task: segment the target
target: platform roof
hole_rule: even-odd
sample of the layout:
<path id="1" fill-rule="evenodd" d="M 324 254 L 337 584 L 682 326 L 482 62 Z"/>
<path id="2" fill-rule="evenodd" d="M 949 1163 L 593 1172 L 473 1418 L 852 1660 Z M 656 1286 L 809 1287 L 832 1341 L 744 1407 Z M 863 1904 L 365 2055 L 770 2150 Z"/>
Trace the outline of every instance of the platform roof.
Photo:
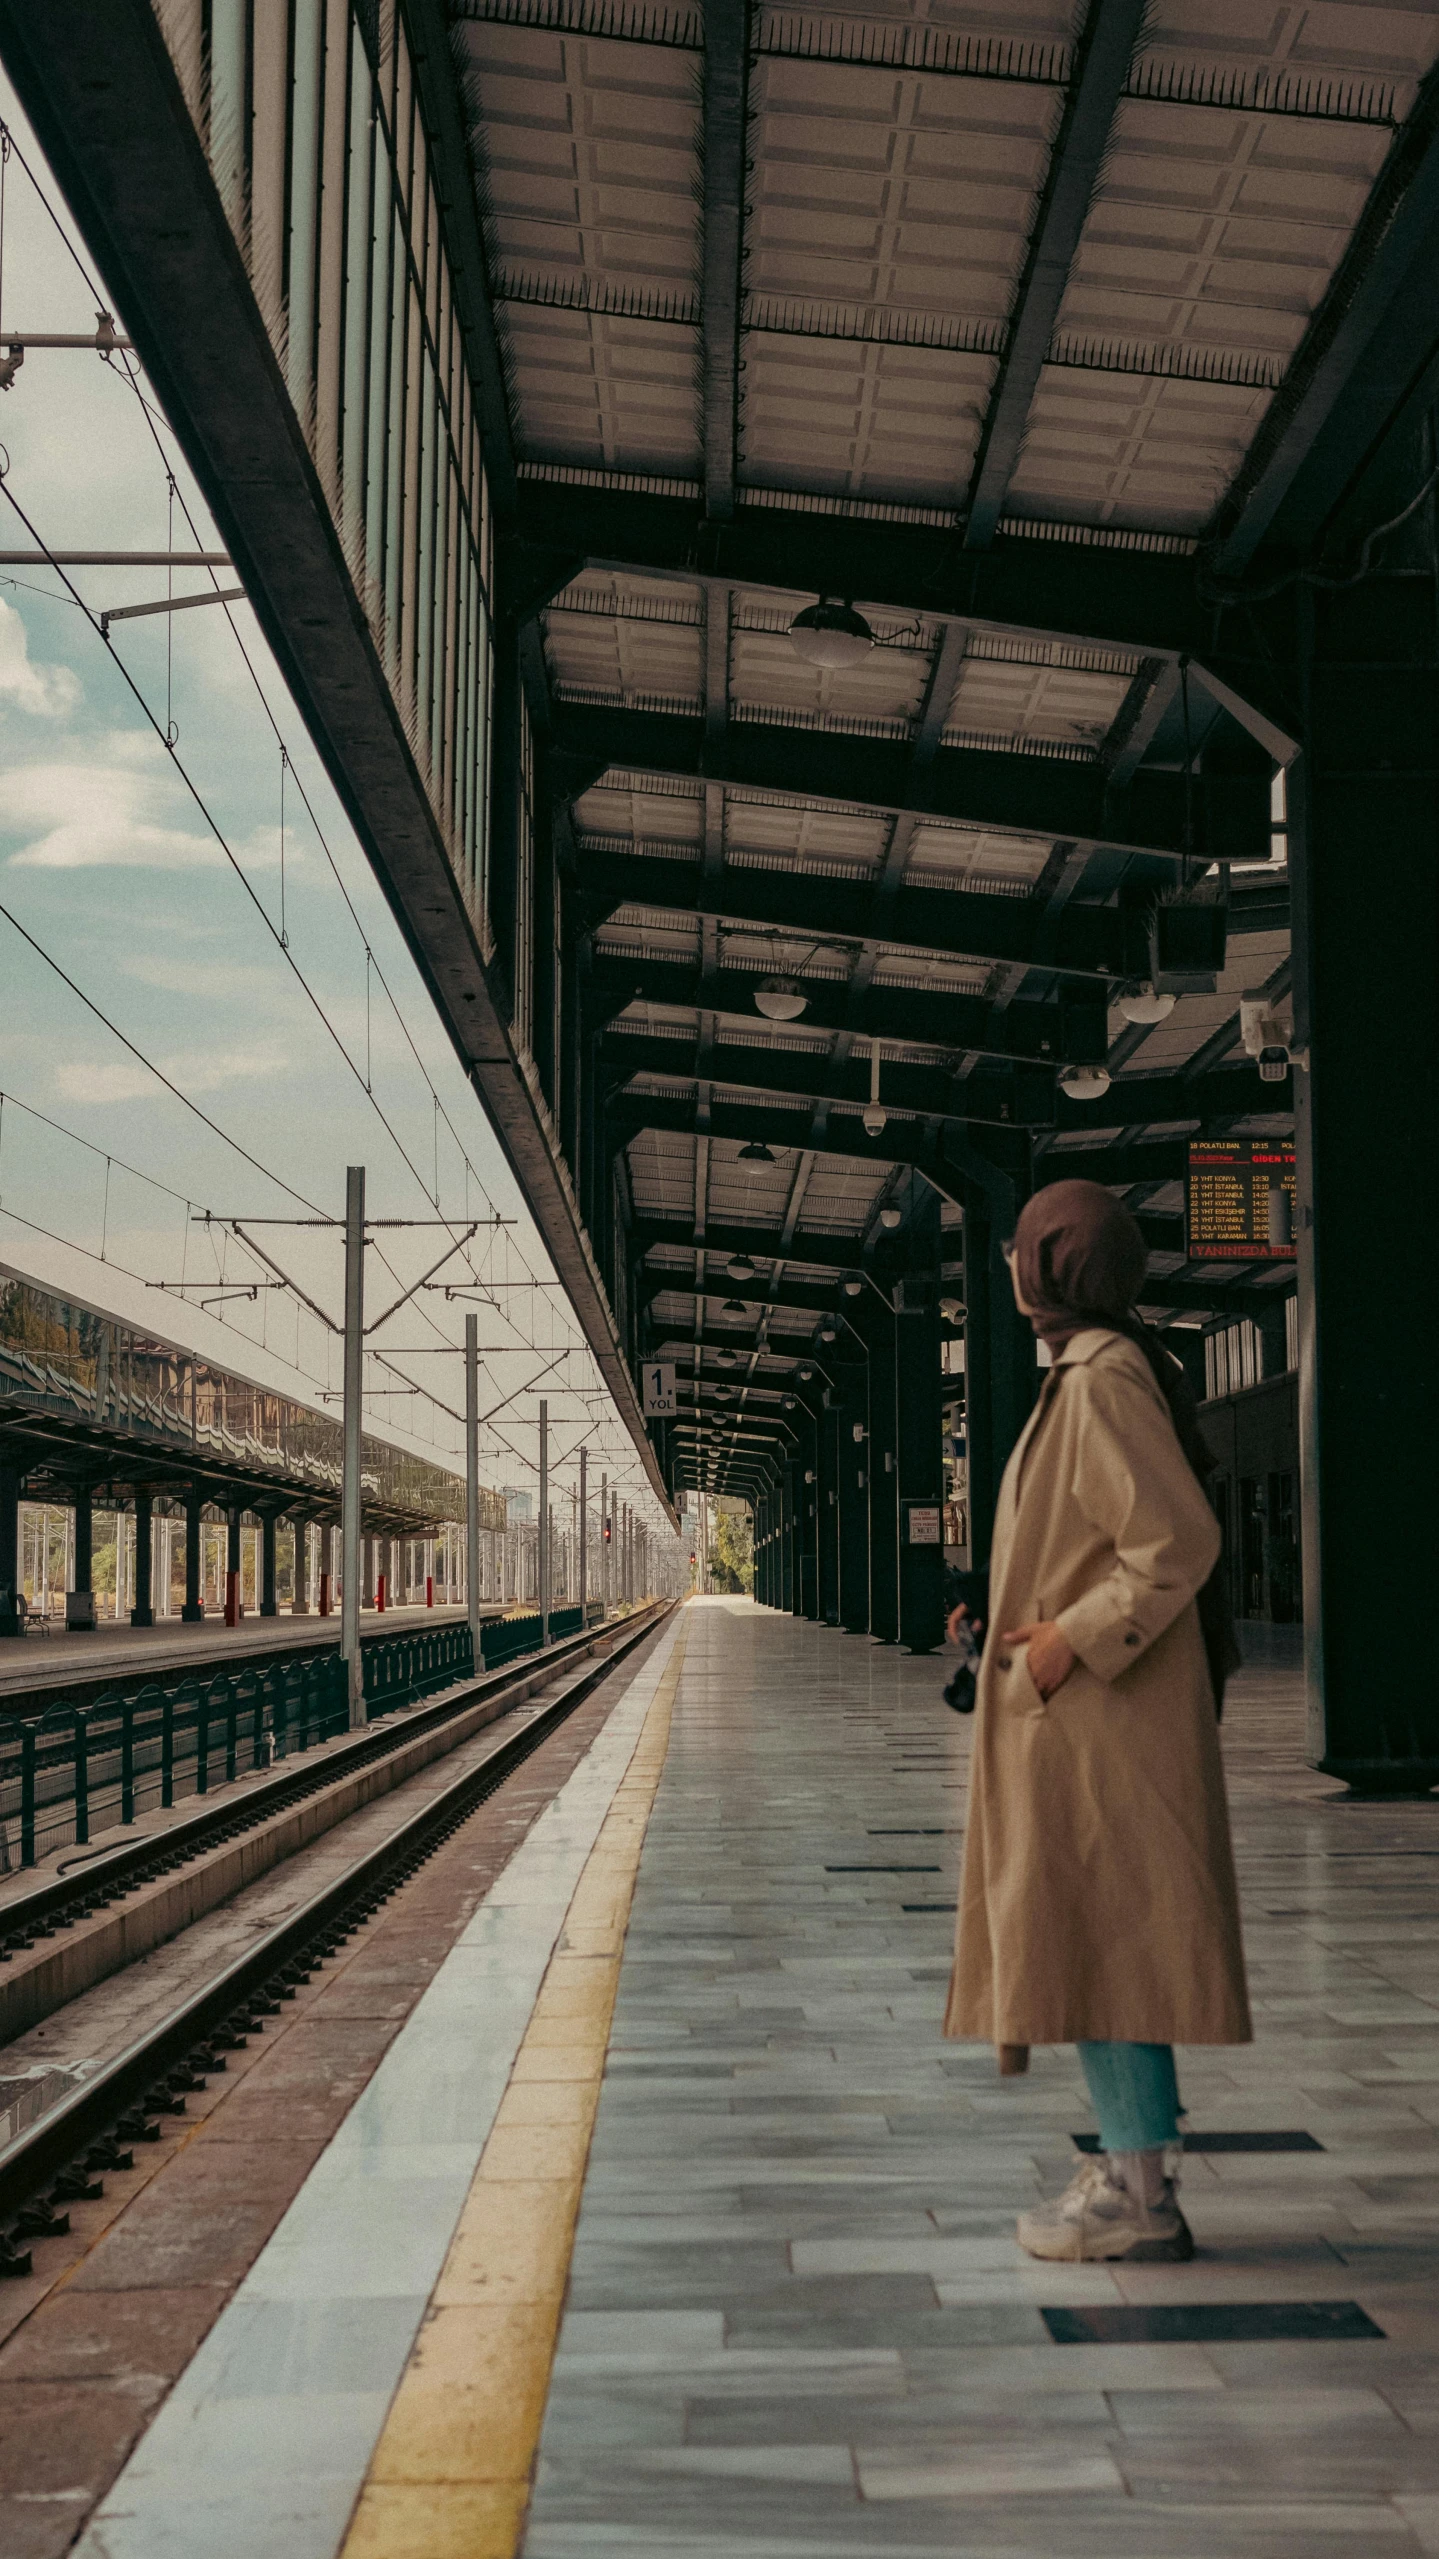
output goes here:
<path id="1" fill-rule="evenodd" d="M 1384 326 L 1426 358 L 1402 314 L 1425 290 L 1409 267 L 1435 204 L 1435 13 L 1333 5 L 1261 16 L 1212 0 L 985 8 L 637 6 L 610 0 L 465 0 L 448 14 L 525 534 L 558 562 L 531 664 L 531 706 L 567 783 L 574 875 L 590 906 L 633 1221 L 648 1245 L 652 1339 L 737 1407 L 776 1411 L 846 1259 L 857 1263 L 947 1125 L 987 1135 L 1032 1117 L 1036 1173 L 1091 1170 L 1146 1213 L 1156 1315 L 1191 1322 L 1242 1309 L 1286 1277 L 1184 1261 L 1182 1166 L 1190 1132 L 1291 1130 L 1291 1088 L 1262 1085 L 1239 1042 L 1239 996 L 1290 984 L 1281 725 L 1204 658 L 1195 569 L 1237 575 L 1261 546 L 1320 534 L 1376 430 L 1363 375 Z M 1142 975 L 1125 919 L 1141 896 L 1214 897 L 1230 897 L 1229 955 L 1212 993 L 1188 993 L 1150 1030 L 1127 1023 L 1115 999 Z M 1112 1083 L 1102 1102 L 1024 1105 L 1016 1061 L 1060 1063 L 1088 1009 Z M 817 669 L 797 654 L 788 626 L 819 590 L 856 603 L 877 641 L 857 666 Z M 790 975 L 808 998 L 802 1018 L 777 1026 L 755 1011 L 756 980 Z M 758 1265 L 743 1324 L 721 1318 L 737 1246 Z M 875 1045 L 890 1121 L 876 1142 L 861 1127 Z"/>
<path id="2" fill-rule="evenodd" d="M 1144 1211 L 1156 1313 L 1203 1322 L 1287 1281 L 1184 1260 L 1180 1185 L 1189 1133 L 1290 1128 L 1292 1086 L 1264 1084 L 1238 1043 L 1240 994 L 1288 990 L 1289 883 L 1277 777 L 1294 753 L 1297 711 L 1233 604 L 1315 558 L 1348 558 L 1377 511 L 1359 491 L 1380 447 L 1430 400 L 1439 336 L 1439 11 L 1335 4 L 1257 13 L 1229 0 L 1038 0 L 1004 13 L 959 0 L 778 7 L 747 0 L 397 0 L 493 495 L 499 599 L 557 832 L 565 914 L 605 1070 L 588 1125 L 542 1109 L 485 966 L 479 985 L 428 872 L 365 798 L 366 670 L 350 665 L 345 723 L 306 659 L 308 620 L 262 553 L 294 551 L 230 473 L 214 365 L 186 373 L 175 296 L 228 289 L 223 260 L 170 262 L 90 69 L 118 63 L 144 1 L 61 0 L 40 51 L 14 0 L 0 0 L 0 39 L 45 125 L 47 143 L 136 287 L 133 318 L 257 598 L 446 1020 L 494 1116 L 621 1408 L 643 1433 L 622 1353 L 618 1247 L 581 1229 L 581 1168 L 620 1137 L 619 1219 L 644 1255 L 650 1348 L 704 1364 L 728 1260 L 743 1247 L 761 1272 L 735 1421 L 792 1371 L 797 1323 L 928 1180 L 960 1219 L 964 1150 L 1021 1177 L 1082 1168 Z M 1118 1009 L 1146 973 L 1150 907 L 1228 897 L 1229 945 L 1215 983 L 1146 1031 Z M 876 639 L 856 665 L 821 671 L 797 654 L 789 624 L 820 595 L 853 602 Z M 1055 1097 L 1054 1067 L 1102 1059 L 1112 1080 L 1101 1101 Z M 805 1012 L 779 1027 L 755 1010 L 759 979 L 794 977 Z M 876 1047 L 888 1124 L 875 1140 L 861 1126 Z M 170 47 L 202 26 L 199 0 L 169 0 Z M 123 122 L 155 112 L 133 51 Z M 314 651 L 348 647 L 340 606 Z"/>

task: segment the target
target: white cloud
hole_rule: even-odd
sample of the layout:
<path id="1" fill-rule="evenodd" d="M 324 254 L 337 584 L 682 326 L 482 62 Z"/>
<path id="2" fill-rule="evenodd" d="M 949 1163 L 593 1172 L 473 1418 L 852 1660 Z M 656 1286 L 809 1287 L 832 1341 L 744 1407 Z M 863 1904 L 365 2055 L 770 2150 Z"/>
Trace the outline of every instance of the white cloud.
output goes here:
<path id="1" fill-rule="evenodd" d="M 121 733 L 103 743 L 100 755 L 13 766 L 8 775 L 2 821 L 8 833 L 29 836 L 9 857 L 11 867 L 62 870 L 117 868 L 177 871 L 214 870 L 226 862 L 221 844 L 207 831 L 169 821 L 168 808 L 174 805 L 175 784 L 153 748 L 141 763 L 134 752 L 148 744 Z M 262 828 L 233 849 L 246 870 L 270 870 L 278 861 L 269 829 Z"/>
<path id="2" fill-rule="evenodd" d="M 98 1105 L 108 1105 L 154 1096 L 161 1090 L 155 1078 L 137 1063 L 126 1060 L 105 1064 L 80 1061 L 60 1065 L 55 1072 L 58 1092 L 67 1100 Z"/>
<path id="3" fill-rule="evenodd" d="M 197 1052 L 159 1057 L 157 1062 L 164 1074 L 186 1095 L 192 1097 L 285 1072 L 290 1062 L 282 1052 L 234 1050 Z M 126 1059 L 109 1062 L 71 1061 L 56 1067 L 56 1089 L 67 1101 L 95 1105 L 108 1105 L 142 1098 L 155 1099 L 163 1090 L 156 1078 L 137 1063 Z"/>
<path id="4" fill-rule="evenodd" d="M 59 717 L 73 711 L 81 697 L 81 686 L 73 671 L 64 665 L 38 666 L 29 661 L 27 628 L 19 612 L 0 596 L 0 700 L 37 717 Z"/>

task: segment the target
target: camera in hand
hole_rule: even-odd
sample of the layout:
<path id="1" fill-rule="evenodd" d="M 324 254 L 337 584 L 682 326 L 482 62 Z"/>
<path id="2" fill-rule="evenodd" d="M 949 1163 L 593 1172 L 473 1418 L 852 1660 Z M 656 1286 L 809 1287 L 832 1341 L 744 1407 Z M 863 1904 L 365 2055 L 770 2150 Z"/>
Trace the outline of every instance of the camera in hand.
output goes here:
<path id="1" fill-rule="evenodd" d="M 958 1664 L 943 1692 L 944 1701 L 956 1713 L 969 1714 L 975 1710 L 980 1648 L 968 1623 L 961 1622 L 955 1639 L 959 1657 Z"/>

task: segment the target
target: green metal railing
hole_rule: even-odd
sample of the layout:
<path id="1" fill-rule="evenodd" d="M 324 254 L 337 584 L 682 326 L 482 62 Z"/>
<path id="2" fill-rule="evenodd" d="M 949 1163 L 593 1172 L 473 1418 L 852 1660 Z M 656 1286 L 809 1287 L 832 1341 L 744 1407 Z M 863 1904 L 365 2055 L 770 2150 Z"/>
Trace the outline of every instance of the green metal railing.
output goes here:
<path id="1" fill-rule="evenodd" d="M 349 1726 L 347 1669 L 336 1650 L 222 1668 L 28 1718 L 0 1717 L 0 1817 L 8 1862 L 32 1866 L 58 1846 L 89 1844 L 96 1832 L 133 1823 L 138 1811 L 163 1808 L 333 1738 Z M 366 1721 L 374 1721 L 477 1674 L 469 1625 L 454 1622 L 364 1641 L 362 1671 Z M 491 1621 L 481 1627 L 479 1670 L 492 1670 L 539 1648 L 541 1619 L 537 1614 Z M 597 1603 L 550 1612 L 551 1641 L 575 1634 L 604 1615 Z"/>

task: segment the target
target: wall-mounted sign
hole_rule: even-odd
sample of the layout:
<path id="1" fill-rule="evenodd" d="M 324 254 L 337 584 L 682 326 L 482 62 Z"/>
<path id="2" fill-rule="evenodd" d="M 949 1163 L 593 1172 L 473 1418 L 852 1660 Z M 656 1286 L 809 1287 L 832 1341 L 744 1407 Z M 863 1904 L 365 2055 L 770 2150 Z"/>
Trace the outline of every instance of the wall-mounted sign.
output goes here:
<path id="1" fill-rule="evenodd" d="M 642 1368 L 643 1412 L 646 1419 L 672 1417 L 677 1413 L 676 1370 L 674 1363 L 646 1362 Z"/>
<path id="2" fill-rule="evenodd" d="M 1186 1211 L 1187 1252 L 1191 1259 L 1224 1261 L 1290 1259 L 1295 1258 L 1296 1162 L 1293 1141 L 1264 1137 L 1238 1136 L 1214 1140 L 1191 1140 L 1189 1147 Z"/>
<path id="3" fill-rule="evenodd" d="M 906 1543 L 911 1546 L 941 1546 L 941 1505 L 909 1501 L 905 1501 L 904 1506 Z"/>

